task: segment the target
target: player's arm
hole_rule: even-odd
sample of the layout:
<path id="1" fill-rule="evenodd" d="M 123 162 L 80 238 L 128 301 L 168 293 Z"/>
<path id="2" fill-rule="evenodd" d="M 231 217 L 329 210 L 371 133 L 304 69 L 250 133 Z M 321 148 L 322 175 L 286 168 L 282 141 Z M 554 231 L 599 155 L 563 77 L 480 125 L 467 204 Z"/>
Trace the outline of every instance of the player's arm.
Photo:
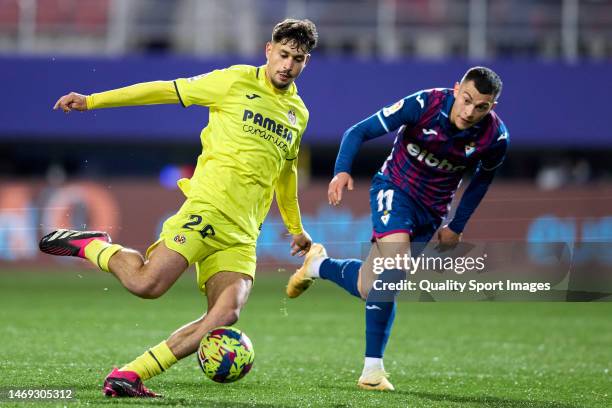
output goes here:
<path id="1" fill-rule="evenodd" d="M 82 111 L 89 110 L 116 107 L 146 105 L 179 103 L 179 97 L 175 86 L 172 81 L 154 81 L 152 82 L 146 82 L 104 92 L 87 95 L 83 95 L 72 92 L 61 97 L 55 104 L 54 109 L 62 109 L 65 113 L 74 110 Z"/>
<path id="2" fill-rule="evenodd" d="M 303 256 L 308 252 L 312 243 L 312 239 L 304 229 L 302 225 L 300 210 L 298 200 L 298 190 L 297 157 L 292 160 L 286 160 L 276 184 L 275 188 L 277 204 L 285 225 L 288 231 L 292 236 L 291 248 L 292 250 L 291 255 L 296 255 Z"/>
<path id="3" fill-rule="evenodd" d="M 500 129 L 500 135 L 497 141 L 491 148 L 489 152 L 483 157 L 461 199 L 452 221 L 440 230 L 438 237 L 442 246 L 451 246 L 456 245 L 468 221 L 484 197 L 489 187 L 495 176 L 496 171 L 502 164 L 506 154 L 508 143 L 508 133 L 503 124 Z"/>
<path id="4" fill-rule="evenodd" d="M 334 169 L 334 176 L 328 187 L 328 200 L 331 205 L 338 205 L 341 201 L 344 188 L 353 189 L 353 180 L 350 175 L 353 162 L 363 142 L 382 136 L 404 125 L 410 126 L 416 123 L 420 117 L 425 104 L 426 92 L 418 92 L 402 99 L 395 103 L 380 110 L 371 116 L 354 125 L 345 132 L 342 138 Z"/>

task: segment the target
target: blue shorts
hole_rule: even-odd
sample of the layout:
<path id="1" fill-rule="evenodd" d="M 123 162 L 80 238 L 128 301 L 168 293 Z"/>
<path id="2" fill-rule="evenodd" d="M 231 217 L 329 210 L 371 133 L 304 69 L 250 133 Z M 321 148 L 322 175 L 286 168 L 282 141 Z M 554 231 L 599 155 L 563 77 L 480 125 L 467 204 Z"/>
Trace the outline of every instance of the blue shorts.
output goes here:
<path id="1" fill-rule="evenodd" d="M 372 241 L 394 233 L 408 233 L 412 242 L 426 243 L 430 241 L 434 234 L 440 226 L 441 220 L 437 219 L 411 197 L 388 180 L 377 174 L 373 179 L 370 191 L 370 203 L 373 228 Z"/>

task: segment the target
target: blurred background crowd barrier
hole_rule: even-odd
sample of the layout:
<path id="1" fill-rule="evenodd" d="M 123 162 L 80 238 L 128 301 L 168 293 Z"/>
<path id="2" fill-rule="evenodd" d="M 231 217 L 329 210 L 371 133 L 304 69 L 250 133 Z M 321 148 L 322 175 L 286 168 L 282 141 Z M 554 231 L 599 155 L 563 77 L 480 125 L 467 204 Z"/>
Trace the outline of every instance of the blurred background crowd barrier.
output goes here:
<path id="1" fill-rule="evenodd" d="M 359 185 L 339 209 L 327 206 L 326 185 L 332 175 L 335 156 L 344 130 L 378 109 L 422 88 L 451 87 L 471 65 L 485 64 L 498 71 L 505 83 L 497 110 L 511 132 L 510 152 L 485 200 L 466 229 L 466 239 L 519 241 L 608 242 L 612 239 L 612 131 L 609 124 L 612 83 L 612 0 L 512 1 L 490 0 L 371 0 L 365 1 L 249 0 L 0 0 L 0 75 L 4 97 L 0 111 L 0 269 L 22 265 L 75 265 L 72 261 L 38 256 L 37 245 L 40 235 L 58 227 L 107 229 L 117 241 L 141 250 L 154 241 L 164 218 L 176 211 L 183 200 L 175 185 L 176 179 L 190 175 L 200 150 L 199 132 L 207 120 L 207 110 L 197 107 L 162 106 L 115 109 L 66 115 L 50 110 L 58 97 L 70 91 L 90 93 L 144 81 L 188 77 L 233 64 L 264 64 L 263 48 L 275 23 L 286 17 L 310 18 L 319 26 L 320 44 L 297 86 L 312 115 L 300 154 L 300 194 L 305 224 L 315 240 L 326 242 L 336 256 L 360 256 L 360 243 L 369 241 L 371 229 L 367 192 L 368 181 L 387 156 L 393 141 L 392 135 L 364 144 L 353 169 Z M 263 228 L 259 246 L 260 270 L 290 263 L 287 237 L 275 208 Z"/>
<path id="2" fill-rule="evenodd" d="M 171 52 L 205 56 L 232 54 L 248 56 L 259 55 L 263 41 L 268 39 L 272 26 L 287 16 L 308 17 L 318 25 L 321 36 L 319 53 L 330 55 L 350 54 L 358 57 L 391 59 L 406 56 L 445 59 L 449 57 L 490 58 L 510 55 L 574 61 L 582 58 L 605 59 L 612 55 L 612 8 L 610 0 L 282 0 L 0 0 L 0 50 L 44 53 L 65 52 L 72 54 L 124 54 L 143 51 Z"/>

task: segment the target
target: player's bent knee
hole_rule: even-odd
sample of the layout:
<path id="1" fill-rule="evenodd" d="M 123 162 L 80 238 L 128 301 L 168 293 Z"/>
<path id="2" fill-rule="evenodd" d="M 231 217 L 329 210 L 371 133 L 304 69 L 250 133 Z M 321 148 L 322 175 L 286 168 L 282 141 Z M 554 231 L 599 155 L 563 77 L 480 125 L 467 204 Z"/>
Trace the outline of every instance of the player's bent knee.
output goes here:
<path id="1" fill-rule="evenodd" d="M 221 313 L 220 320 L 222 321 L 221 325 L 227 325 L 227 326 L 235 324 L 238 320 L 240 315 L 240 309 L 236 308 L 234 309 L 230 309 L 226 310 Z"/>
<path id="2" fill-rule="evenodd" d="M 365 298 L 369 301 L 373 301 L 394 302 L 399 290 L 397 289 L 403 280 L 406 279 L 406 273 L 404 270 L 396 269 L 389 269 L 384 271 L 377 278 L 369 288 L 367 297 Z"/>
<path id="3" fill-rule="evenodd" d="M 358 280 L 357 289 L 359 293 L 362 300 L 366 300 L 368 296 L 371 285 L 364 285 L 361 276 L 361 270 L 360 273 Z"/>

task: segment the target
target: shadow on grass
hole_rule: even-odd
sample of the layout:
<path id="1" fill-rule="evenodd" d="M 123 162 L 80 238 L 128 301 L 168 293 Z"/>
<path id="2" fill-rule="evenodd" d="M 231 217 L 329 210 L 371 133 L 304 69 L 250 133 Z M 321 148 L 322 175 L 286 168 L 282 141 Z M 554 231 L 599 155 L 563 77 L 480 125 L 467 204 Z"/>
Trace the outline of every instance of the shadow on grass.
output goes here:
<path id="1" fill-rule="evenodd" d="M 325 385 L 321 384 L 317 387 L 329 390 L 333 390 L 353 395 L 358 398 L 366 394 L 380 396 L 386 395 L 393 396 L 405 396 L 407 404 L 411 405 L 410 397 L 420 398 L 420 402 L 431 401 L 431 406 L 436 406 L 435 402 L 446 402 L 470 405 L 481 405 L 485 407 L 522 408 L 577 408 L 581 406 L 557 401 L 544 401 L 506 398 L 484 395 L 474 395 L 470 396 L 450 394 L 407 390 L 397 390 L 390 394 L 360 390 L 354 387 Z M 82 403 L 92 403 L 96 405 L 157 406 L 211 406 L 224 408 L 229 407 L 243 408 L 250 407 L 270 408 L 283 407 L 296 407 L 292 404 L 251 402 L 243 402 L 219 399 L 219 395 L 198 396 L 196 392 L 192 398 L 175 398 L 168 394 L 161 398 L 149 399 L 111 398 L 91 396 L 92 398 L 79 398 L 80 390 L 88 392 L 81 387 L 74 387 L 77 394 L 77 399 Z M 178 393 L 182 393 L 193 387 L 199 388 L 201 384 L 186 381 L 176 385 Z M 363 400 L 357 406 L 354 402 L 340 403 L 330 400 L 328 406 L 338 407 L 367 406 L 367 400 Z M 257 389 L 261 385 L 255 384 L 241 384 L 239 392 L 244 392 L 248 395 L 250 388 Z M 342 397 L 336 394 L 335 398 Z"/>
<path id="2" fill-rule="evenodd" d="M 141 406 L 145 407 L 154 406 L 164 407 L 179 406 L 183 407 L 196 406 L 223 408 L 229 407 L 244 408 L 250 407 L 261 408 L 273 408 L 288 407 L 291 405 L 253 402 L 244 402 L 218 399 L 213 396 L 213 398 L 207 398 L 203 395 L 199 397 L 196 393 L 192 398 L 186 398 L 174 397 L 169 393 L 163 393 L 162 398 L 112 398 L 103 396 L 101 389 L 94 392 L 91 388 L 80 386 L 75 386 L 71 387 L 75 392 L 75 397 L 74 401 L 83 404 L 95 406 Z M 194 382 L 185 382 L 178 385 L 176 394 L 183 393 L 190 387 L 201 390 L 201 384 Z"/>
<path id="3" fill-rule="evenodd" d="M 479 404 L 486 407 L 523 408 L 579 408 L 583 405 L 577 405 L 555 401 L 545 401 L 503 398 L 493 396 L 481 395 L 465 396 L 459 395 L 418 391 L 402 390 L 396 390 L 388 395 L 406 395 L 408 404 L 410 403 L 408 397 L 412 396 L 427 400 L 432 401 L 431 406 L 435 406 L 435 402 L 446 402 L 470 404 Z M 372 395 L 382 395 L 387 393 L 381 392 L 375 394 L 375 392 L 362 390 L 352 387 L 344 387 L 320 385 L 321 388 L 333 389 Z"/>
<path id="4" fill-rule="evenodd" d="M 95 405 L 131 405 L 154 406 L 181 406 L 186 407 L 193 406 L 229 408 L 229 407 L 244 408 L 250 407 L 259 408 L 273 408 L 288 407 L 287 405 L 256 403 L 238 402 L 214 400 L 215 399 L 203 399 L 195 401 L 191 399 L 175 398 L 138 399 L 118 398 L 105 398 L 101 400 L 91 401 L 92 403 L 95 402 Z"/>
<path id="5" fill-rule="evenodd" d="M 484 406 L 498 407 L 519 408 L 577 408 L 580 406 L 554 401 L 541 401 L 533 400 L 511 399 L 489 396 L 485 395 L 463 396 L 448 394 L 413 391 L 395 391 L 402 394 L 415 396 L 433 401 L 444 401 L 460 403 L 481 404 Z"/>

